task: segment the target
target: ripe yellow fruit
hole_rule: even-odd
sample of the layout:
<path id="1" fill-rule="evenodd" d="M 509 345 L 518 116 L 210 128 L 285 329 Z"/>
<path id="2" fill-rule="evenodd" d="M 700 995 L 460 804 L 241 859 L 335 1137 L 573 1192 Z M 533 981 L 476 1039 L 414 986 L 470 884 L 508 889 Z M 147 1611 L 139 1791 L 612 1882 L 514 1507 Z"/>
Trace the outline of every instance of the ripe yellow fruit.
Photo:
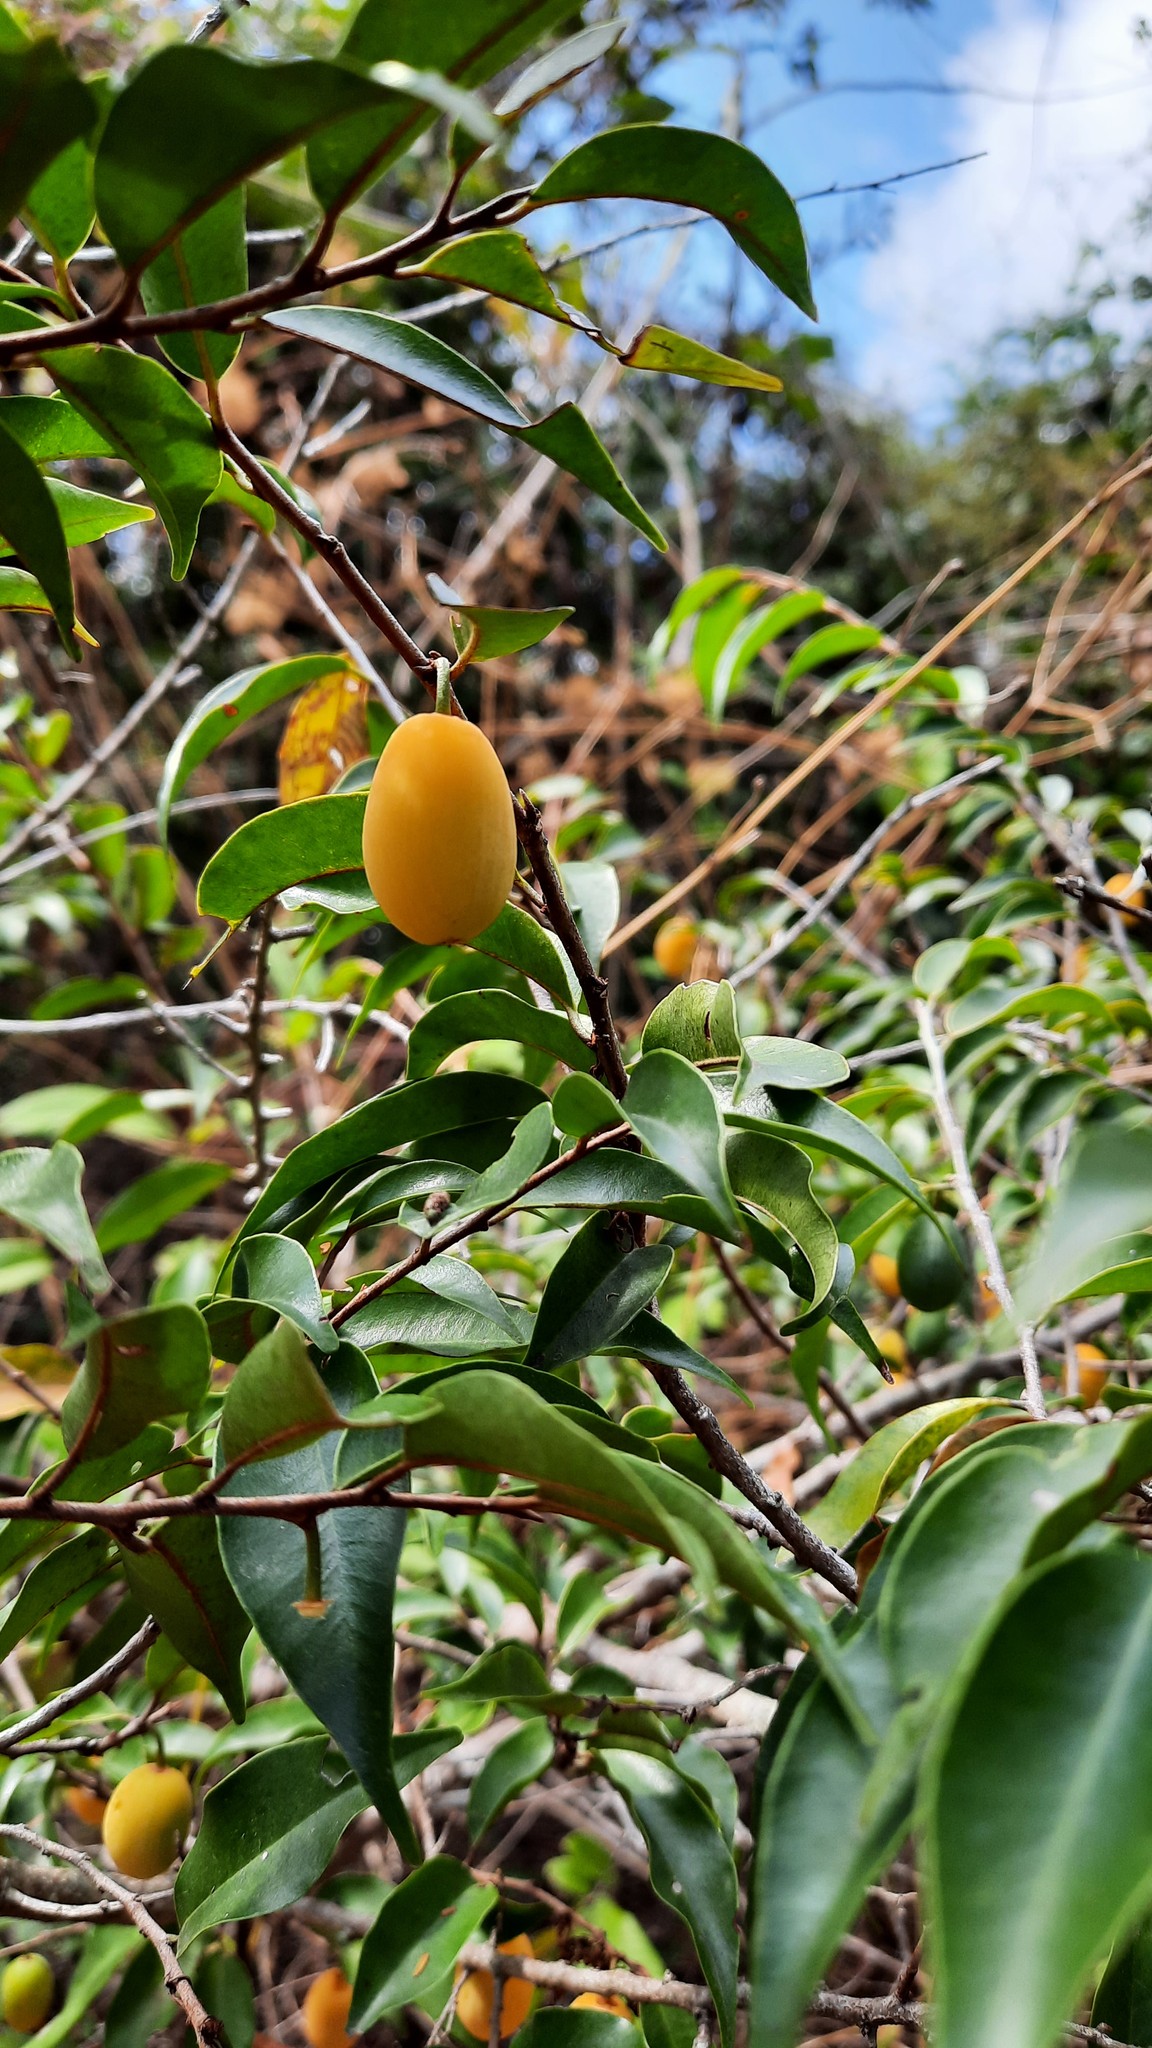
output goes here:
<path id="1" fill-rule="evenodd" d="M 1144 885 L 1142 873 L 1139 877 L 1118 873 L 1107 878 L 1103 886 L 1108 895 L 1122 900 L 1120 908 L 1144 909 L 1147 905 L 1147 891 Z"/>
<path id="2" fill-rule="evenodd" d="M 301 2025 L 310 2048 L 349 2048 L 358 2037 L 347 2032 L 347 2023 L 354 1989 L 341 1969 L 335 1966 L 321 1973 L 309 1987 L 301 2006 Z"/>
<path id="3" fill-rule="evenodd" d="M 601 2011 L 626 2018 L 633 2018 L 631 2009 L 623 1998 L 616 1996 L 607 1996 L 592 1992 L 578 1994 L 570 2003 L 570 2009 L 585 2009 Z"/>
<path id="4" fill-rule="evenodd" d="M 426 945 L 467 941 L 488 927 L 505 904 L 515 876 L 517 841 L 512 800 L 498 757 L 481 730 L 462 718 L 428 712 L 408 719 L 389 738 L 375 771 L 366 806 L 363 833 L 364 864 L 373 894 L 389 921 L 408 938 Z"/>
<path id="5" fill-rule="evenodd" d="M 108 1800 L 87 1786 L 70 1786 L 64 1794 L 64 1805 L 74 1818 L 87 1827 L 98 1829 L 102 1827 L 108 1804 Z"/>
<path id="6" fill-rule="evenodd" d="M 691 918 L 684 916 L 669 917 L 658 929 L 653 944 L 654 957 L 661 971 L 668 979 L 681 981 L 686 980 L 691 971 L 699 940 L 699 927 Z"/>
<path id="7" fill-rule="evenodd" d="M 171 1766 L 147 1763 L 129 1772 L 112 1791 L 102 1823 L 103 1842 L 115 1867 L 122 1873 L 136 1879 L 156 1878 L 171 1866 L 191 1819 L 194 1805 L 188 1780 L 181 1771 Z"/>
<path id="8" fill-rule="evenodd" d="M 1075 1347 L 1078 1371 L 1079 1393 L 1085 1405 L 1091 1407 L 1098 1403 L 1103 1387 L 1107 1383 L 1111 1369 L 1111 1362 L 1103 1351 L 1089 1343 L 1078 1343 Z"/>
<path id="9" fill-rule="evenodd" d="M 908 1351 L 906 1343 L 900 1331 L 895 1329 L 886 1329 L 872 1332 L 878 1349 L 888 1364 L 897 1374 L 906 1372 L 908 1367 Z"/>
<path id="10" fill-rule="evenodd" d="M 484 1970 L 458 1974 L 459 1988 L 456 2012 L 461 2025 L 478 2040 L 485 2041 L 489 2038 L 494 1992 L 493 1976 Z M 523 1978 L 510 1977 L 503 1980 L 499 2020 L 499 2039 L 506 2040 L 526 2021 L 533 2002 L 533 1987 Z M 529 1957 L 533 1955 L 532 1943 L 527 1935 L 519 1935 L 499 1946 L 499 1953 Z"/>
<path id="11" fill-rule="evenodd" d="M 0 1986 L 0 2005 L 5 2023 L 16 2032 L 23 2034 L 35 2034 L 44 2024 L 52 2007 L 54 1995 L 54 1978 L 48 1961 L 39 1953 L 15 1957 L 5 1968 Z"/>
<path id="12" fill-rule="evenodd" d="M 878 1251 L 872 1254 L 867 1263 L 867 1270 L 878 1290 L 891 1300 L 900 1298 L 900 1287 L 896 1258 L 890 1254 Z"/>

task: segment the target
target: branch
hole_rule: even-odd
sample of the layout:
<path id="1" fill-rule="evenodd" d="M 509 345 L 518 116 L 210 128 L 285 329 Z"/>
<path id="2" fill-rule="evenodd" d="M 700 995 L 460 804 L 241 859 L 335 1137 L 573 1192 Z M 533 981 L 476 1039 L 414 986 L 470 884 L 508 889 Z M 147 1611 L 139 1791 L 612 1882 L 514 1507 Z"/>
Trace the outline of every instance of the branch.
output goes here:
<path id="1" fill-rule="evenodd" d="M 85 1854 L 62 1843 L 52 1842 L 21 1825 L 0 1822 L 0 1835 L 63 1861 L 82 1871 L 92 1888 L 115 1901 L 154 1949 L 162 1965 L 165 1988 L 182 2010 L 200 2048 L 224 2048 L 225 2039 L 221 2023 L 209 2014 L 182 1969 L 166 1934 L 148 1910 L 145 1901 L 98 1868 Z"/>
<path id="2" fill-rule="evenodd" d="M 159 1639 L 160 1629 L 150 1618 L 124 1645 L 102 1664 L 70 1688 L 45 1702 L 19 1722 L 0 1732 L 0 1754 L 13 1754 L 21 1744 L 47 1727 L 75 1706 L 105 1690 Z"/>
<path id="3" fill-rule="evenodd" d="M 545 834 L 539 810 L 522 791 L 516 803 L 517 832 L 540 892 L 553 930 L 572 965 L 589 1014 L 597 1049 L 597 1064 L 605 1084 L 619 1100 L 627 1088 L 627 1074 L 609 1003 L 607 981 L 596 971 L 569 904 Z"/>

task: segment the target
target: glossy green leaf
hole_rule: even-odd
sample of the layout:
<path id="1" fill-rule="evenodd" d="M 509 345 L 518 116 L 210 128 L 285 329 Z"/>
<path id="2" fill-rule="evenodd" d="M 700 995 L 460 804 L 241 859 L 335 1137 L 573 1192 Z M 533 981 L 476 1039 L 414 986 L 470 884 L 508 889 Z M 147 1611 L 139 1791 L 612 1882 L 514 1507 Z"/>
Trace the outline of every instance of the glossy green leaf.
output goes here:
<path id="1" fill-rule="evenodd" d="M 53 357 L 53 374 L 64 395 L 141 476 L 165 526 L 171 548 L 173 577 L 178 581 L 186 575 L 195 544 L 200 515 L 220 480 L 223 464 L 206 415 L 168 369 L 154 360 L 127 350 L 92 345 L 58 350 Z"/>
<path id="2" fill-rule="evenodd" d="M 520 430 L 519 438 L 580 481 L 642 534 L 656 550 L 666 552 L 668 541 L 625 484 L 598 435 L 575 404 L 566 403 L 537 424 Z"/>
<path id="3" fill-rule="evenodd" d="M 332 1510 L 318 1519 L 323 1599 L 328 1603 L 322 1617 L 297 1611 L 306 1585 L 306 1543 L 302 1529 L 275 1519 L 225 1517 L 221 1523 L 221 1544 L 226 1570 L 265 1647 L 281 1666 L 294 1689 L 328 1729 L 407 1857 L 416 1861 L 419 1853 L 399 1792 L 393 1757 L 393 1650 L 391 1608 L 406 1519 L 404 1512 L 386 1508 Z M 248 1496 L 326 1492 L 333 1482 L 337 1437 L 331 1434 L 289 1455 L 246 1466 L 228 1482 L 224 1491 Z M 377 1390 L 374 1376 L 348 1345 L 326 1366 L 328 1390 L 344 1410 L 373 1397 Z"/>
<path id="4" fill-rule="evenodd" d="M 22 214 L 44 248 L 61 261 L 68 261 L 86 242 L 94 222 L 93 162 L 89 144 L 79 136 L 48 164 L 33 184 L 21 209 Z"/>
<path id="5" fill-rule="evenodd" d="M 364 1349 L 404 1347 L 448 1358 L 521 1347 L 527 1340 L 527 1322 L 514 1321 L 509 1311 L 493 1297 L 490 1306 L 453 1298 L 411 1280 L 400 1283 L 352 1315 L 342 1327 L 348 1338 Z"/>
<path id="6" fill-rule="evenodd" d="M 639 1750 L 603 1747 L 598 1753 L 598 1763 L 627 1804 L 648 1845 L 652 1885 L 658 1896 L 688 1925 L 716 2007 L 721 2042 L 730 2048 L 735 2032 L 739 1940 L 737 1928 L 738 1888 L 732 1855 L 709 1804 L 670 1762 Z"/>
<path id="7" fill-rule="evenodd" d="M 368 1796 L 355 1777 L 324 1769 L 329 1739 L 320 1734 L 253 1757 L 207 1792 L 197 1836 L 176 1877 L 175 1901 L 180 1923 L 180 1949 L 185 1951 L 197 1936 L 230 1921 L 250 1919 L 292 1905 L 306 1894 L 325 1872 L 343 1832 L 366 1805 Z"/>
<path id="8" fill-rule="evenodd" d="M 63 398 L 15 394 L 0 398 L 0 423 L 37 464 L 82 458 L 111 456 L 116 452 L 112 444 L 91 422 Z"/>
<path id="9" fill-rule="evenodd" d="M 78 653 L 73 633 L 75 614 L 70 565 L 59 509 L 45 478 L 17 440 L 5 430 L 0 414 L 0 531 L 7 546 L 2 552 L 15 552 L 45 593 L 63 640 L 75 659 Z"/>
<path id="10" fill-rule="evenodd" d="M 758 1129 L 767 1123 L 773 1134 L 842 1160 L 870 1173 L 898 1189 L 928 1215 L 933 1214 L 931 1205 L 888 1145 L 868 1125 L 847 1110 L 815 1093 L 789 1090 L 774 1086 L 746 1095 L 738 1109 L 725 1108 L 727 1125 L 735 1129 Z"/>
<path id="11" fill-rule="evenodd" d="M 641 1042 L 643 1051 L 669 1050 L 694 1063 L 740 1058 L 741 1042 L 736 1014 L 734 989 L 729 981 L 699 980 L 674 989 L 657 1004 L 645 1023 Z"/>
<path id="12" fill-rule="evenodd" d="M 460 661 L 475 663 L 507 657 L 539 644 L 572 615 L 573 607 L 563 606 L 540 610 L 515 610 L 452 603 L 450 607 L 456 617 L 466 623 L 457 632 Z"/>
<path id="13" fill-rule="evenodd" d="M 295 1323 L 282 1323 L 256 1344 L 238 1366 L 225 1397 L 220 1423 L 219 1450 L 225 1463 L 283 1454 L 286 1445 L 302 1445 L 342 1426 L 341 1416 L 316 1368 L 311 1363 L 305 1341 Z M 258 1247 L 268 1240 L 257 1237 L 249 1241 Z"/>
<path id="14" fill-rule="evenodd" d="M 1107 2029 L 1113 2039 L 1131 2044 L 1133 2048 L 1152 2048 L 1152 1932 L 1146 1919 L 1133 1936 L 1114 1950 L 1094 1998 L 1091 2017 L 1093 2026 L 1101 2030 Z"/>
<path id="15" fill-rule="evenodd" d="M 418 1999 L 447 1974 L 464 1944 L 469 1941 L 498 1900 L 495 1886 L 478 1884 L 464 1866 L 452 1858 L 438 1854 L 409 1875 L 389 1895 L 364 1940 L 357 1969 L 350 2023 L 358 2029 L 368 2028 L 387 2015 Z"/>
<path id="16" fill-rule="evenodd" d="M 751 1398 L 727 1372 L 685 1341 L 648 1309 L 642 1309 L 604 1348 L 611 1354 L 635 1357 L 643 1362 L 667 1365 L 679 1372 L 687 1372 L 721 1386 L 747 1405 L 751 1405 Z"/>
<path id="17" fill-rule="evenodd" d="M 299 1329 L 323 1354 L 336 1350 L 339 1340 L 327 1318 L 314 1266 L 305 1248 L 294 1240 L 274 1234 L 254 1234 L 246 1238 L 236 1261 L 233 1291 L 276 1311 Z"/>
<path id="18" fill-rule="evenodd" d="M 542 1298 L 525 1362 L 539 1369 L 554 1370 L 571 1361 L 585 1358 L 616 1338 L 649 1303 L 670 1271 L 673 1255 L 669 1246 L 632 1246 L 608 1216 L 596 1215 L 589 1219 L 569 1241 L 552 1270 Z"/>
<path id="19" fill-rule="evenodd" d="M 132 1442 L 149 1422 L 184 1414 L 198 1406 L 208 1390 L 210 1353 L 204 1317 L 190 1304 L 173 1302 L 122 1316 L 100 1325 L 87 1339 L 85 1359 L 63 1404 L 61 1420 L 65 1444 L 71 1451 L 82 1441 L 86 1459 L 103 1458 Z"/>
<path id="20" fill-rule="evenodd" d="M 473 950 L 500 960 L 522 972 L 566 1005 L 575 1004 L 579 993 L 571 969 L 555 938 L 517 905 L 507 902 L 490 926 L 469 942 Z"/>
<path id="21" fill-rule="evenodd" d="M 473 1842 L 477 1842 L 509 1802 L 542 1776 L 552 1763 L 555 1746 L 553 1734 L 547 1720 L 532 1717 L 521 1724 L 501 1742 L 489 1751 L 472 1783 L 468 1803 L 468 1829 Z"/>
<path id="22" fill-rule="evenodd" d="M 724 1164 L 720 1112 L 713 1089 L 695 1067 L 675 1052 L 659 1050 L 645 1054 L 632 1070 L 623 1106 L 624 1115 L 652 1154 L 701 1195 L 714 1213 L 716 1230 L 725 1237 L 740 1243 L 742 1234 Z"/>
<path id="23" fill-rule="evenodd" d="M 570 12 L 569 0 L 444 0 L 432 22 L 422 0 L 365 0 L 353 16 L 341 53 L 344 62 L 364 69 L 387 61 L 434 67 L 444 79 L 465 87 L 477 86 L 507 66 L 542 36 L 550 25 Z M 312 141 L 308 154 L 309 176 L 322 207 L 337 212 L 389 166 L 433 122 L 435 109 L 408 94 L 394 91 L 381 99 L 379 110 L 346 121 Z"/>
<path id="24" fill-rule="evenodd" d="M 47 486 L 58 515 L 66 543 L 69 548 L 87 543 L 132 524 L 145 523 L 154 517 L 151 507 L 83 489 L 59 479 L 48 477 Z"/>
<path id="25" fill-rule="evenodd" d="M 985 1412 L 1011 1412 L 1014 1404 L 984 1397 L 961 1397 L 951 1400 L 927 1404 L 893 1420 L 874 1433 L 838 1475 L 827 1495 L 806 1518 L 825 1541 L 841 1548 L 949 1437 Z"/>
<path id="26" fill-rule="evenodd" d="M 581 143 L 548 172 L 533 194 L 533 204 L 543 205 L 618 196 L 693 207 L 718 219 L 758 268 L 807 315 L 815 317 L 803 231 L 792 199 L 770 170 L 753 153 L 723 135 L 659 124 L 640 124 L 619 128 Z"/>
<path id="27" fill-rule="evenodd" d="M 711 672 L 707 696 L 708 712 L 713 719 L 721 719 L 729 697 L 737 691 L 749 666 L 758 655 L 804 619 L 822 610 L 824 605 L 823 593 L 812 590 L 798 590 L 759 608 L 746 616 L 742 614 L 735 629 L 723 642 Z"/>
<path id="28" fill-rule="evenodd" d="M 452 1224 L 466 1216 L 511 1202 L 526 1182 L 540 1167 L 553 1151 L 554 1143 L 551 1105 L 542 1101 L 517 1125 L 508 1151 L 473 1178 L 441 1220 L 441 1227 Z"/>
<path id="29" fill-rule="evenodd" d="M 99 1294 L 111 1283 L 83 1202 L 80 1186 L 85 1163 L 73 1144 L 57 1142 L 50 1150 L 28 1147 L 13 1148 L 0 1155 L 0 1212 L 42 1237 L 76 1267 L 87 1288 Z"/>
<path id="30" fill-rule="evenodd" d="M 1064 1557 L 1029 1579 L 1008 1600 L 975 1665 L 966 1671 L 940 1734 L 925 1788 L 925 1875 L 934 1993 L 934 2034 L 940 2048 L 1050 2048 L 1073 2010 L 1093 1969 L 1136 1920 L 1147 1902 L 1152 1851 L 1152 1736 L 1142 1707 L 1152 1680 L 1152 1567 L 1143 1555 L 1114 1546 Z"/>
<path id="31" fill-rule="evenodd" d="M 565 894 L 593 965 L 598 967 L 604 948 L 619 919 L 620 903 L 620 885 L 615 869 L 606 861 L 568 861 L 559 864 L 559 871 Z"/>
<path id="32" fill-rule="evenodd" d="M 29 1571 L 17 1593 L 0 1614 L 0 1657 L 7 1657 L 60 1604 L 106 1576 L 113 1548 L 103 1530 L 89 1529 L 54 1548 Z"/>
<path id="33" fill-rule="evenodd" d="M 621 357 L 622 367 L 678 375 L 701 383 L 776 393 L 784 389 L 781 380 L 775 376 L 717 352 L 699 342 L 659 325 L 645 326 Z"/>
<path id="34" fill-rule="evenodd" d="M 812 1164 L 800 1148 L 765 1133 L 739 1132 L 729 1138 L 726 1149 L 726 1163 L 731 1186 L 738 1197 L 762 1209 L 784 1227 L 803 1252 L 811 1270 L 814 1286 L 811 1300 L 814 1308 L 824 1301 L 833 1285 L 839 1250 L 835 1226 L 811 1189 Z"/>
<path id="35" fill-rule="evenodd" d="M 162 313 L 202 306 L 244 293 L 248 286 L 248 264 L 245 237 L 246 213 L 243 189 L 237 186 L 195 219 L 162 250 L 141 276 L 141 299 L 147 313 Z M 241 335 L 207 331 L 178 331 L 158 336 L 160 348 L 183 374 L 204 380 L 209 372 L 217 378 L 227 370 L 241 346 Z"/>
<path id="36" fill-rule="evenodd" d="M 841 1084 L 849 1079 L 851 1068 L 840 1053 L 805 1040 L 766 1036 L 745 1038 L 732 1100 L 737 1109 L 748 1096 L 763 1089 L 774 1088 L 821 1091 Z"/>
<path id="37" fill-rule="evenodd" d="M 794 681 L 829 662 L 879 645 L 884 637 L 874 626 L 836 622 L 820 629 L 806 640 L 789 659 L 780 678 L 779 688 L 782 692 Z"/>
<path id="38" fill-rule="evenodd" d="M 123 1549 L 122 1568 L 130 1590 L 155 1619 L 180 1655 L 216 1687 L 235 1722 L 244 1721 L 246 1706 L 240 1659 L 251 1626 L 223 1570 L 216 1522 L 208 1519 L 175 1518 L 159 1526 L 142 1550 Z"/>
<path id="39" fill-rule="evenodd" d="M 128 1244 L 143 1242 L 156 1234 L 168 1221 L 194 1207 L 232 1176 L 228 1166 L 210 1161 L 172 1159 L 131 1183 L 112 1199 L 101 1214 L 96 1235 L 102 1253 L 108 1254 Z"/>
<path id="40" fill-rule="evenodd" d="M 1017 1291 L 1021 1314 L 1034 1320 L 1056 1302 L 1073 1298 L 1100 1269 L 1115 1264 L 1115 1240 L 1152 1226 L 1152 1132 L 1145 1127 L 1124 1128 L 1106 1124 L 1088 1127 L 1067 1152 L 1054 1193 L 1034 1241 L 1028 1265 Z"/>
<path id="41" fill-rule="evenodd" d="M 569 1074 L 561 1080 L 552 1097 L 552 1113 L 556 1127 L 569 1137 L 579 1139 L 610 1129 L 619 1121 L 620 1112 L 616 1100 L 603 1084 L 591 1076 Z"/>
<path id="42" fill-rule="evenodd" d="M 428 276 L 472 288 L 536 311 L 565 324 L 572 324 L 572 318 L 556 297 L 525 237 L 510 229 L 496 229 L 465 236 L 444 244 L 421 262 L 402 273 L 406 276 Z"/>
<path id="43" fill-rule="evenodd" d="M 49 599 L 36 579 L 28 572 L 0 564 L 0 609 L 45 614 L 51 614 L 53 609 Z M 90 646 L 98 644 L 78 621 L 74 629 L 77 639 Z"/>
<path id="44" fill-rule="evenodd" d="M 97 110 L 92 92 L 76 75 L 58 42 L 43 36 L 0 50 L 0 106 L 4 131 L 0 145 L 0 219 L 8 222 L 18 213 L 30 189 L 58 155 L 93 126 Z"/>
<path id="45" fill-rule="evenodd" d="M 622 1209 L 689 1225 L 693 1229 L 712 1230 L 715 1220 L 710 1206 L 680 1175 L 656 1159 L 610 1147 L 575 1160 L 522 1200 L 523 1208 Z"/>
<path id="46" fill-rule="evenodd" d="M 519 118 L 544 97 L 594 63 L 619 41 L 622 27 L 616 21 L 605 21 L 584 29 L 555 46 L 520 72 L 502 94 L 494 110 L 501 120 L 510 121 Z"/>
<path id="47" fill-rule="evenodd" d="M 719 597 L 748 581 L 748 572 L 738 567 L 722 566 L 707 571 L 682 590 L 663 625 L 656 631 L 649 648 L 649 656 L 654 665 L 664 660 L 681 627 L 708 607 Z"/>
<path id="48" fill-rule="evenodd" d="M 171 805 L 180 794 L 193 770 L 255 715 L 287 697 L 303 691 L 326 675 L 339 675 L 347 666 L 340 656 L 310 655 L 266 664 L 237 673 L 207 692 L 183 725 L 168 754 L 157 800 L 157 829 L 162 841 L 166 840 Z"/>
<path id="49" fill-rule="evenodd" d="M 573 1070 L 588 1070 L 595 1059 L 591 1045 L 559 1011 L 542 1009 L 503 990 L 477 990 L 450 996 L 432 1005 L 412 1029 L 408 1044 L 407 1073 L 412 1081 L 429 1077 L 458 1048 L 476 1041 L 498 1039 L 536 1047 Z"/>
<path id="50" fill-rule="evenodd" d="M 318 796 L 266 812 L 245 822 L 210 859 L 201 876 L 197 896 L 198 910 L 237 925 L 262 903 L 291 886 L 316 876 L 363 873 L 362 840 L 366 794 Z"/>

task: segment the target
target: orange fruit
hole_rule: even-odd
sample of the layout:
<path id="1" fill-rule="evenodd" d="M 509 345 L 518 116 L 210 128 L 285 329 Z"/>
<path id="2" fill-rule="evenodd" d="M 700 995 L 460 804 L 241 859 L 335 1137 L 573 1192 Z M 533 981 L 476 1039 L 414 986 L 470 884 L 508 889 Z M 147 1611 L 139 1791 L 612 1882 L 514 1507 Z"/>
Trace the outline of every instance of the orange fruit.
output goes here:
<path id="1" fill-rule="evenodd" d="M 1142 870 L 1132 876 L 1122 873 L 1118 873 L 1108 877 L 1104 883 L 1104 890 L 1111 897 L 1122 899 L 1120 907 L 1141 909 L 1146 907 L 1147 895 Z"/>
<path id="2" fill-rule="evenodd" d="M 51 1968 L 44 1956 L 37 1952 L 15 1957 L 5 1968 L 0 1983 L 0 2005 L 5 2023 L 16 2032 L 28 2035 L 38 2032 L 48 2017 L 54 1998 L 54 1980 Z"/>
<path id="3" fill-rule="evenodd" d="M 348 2034 L 347 2025 L 354 1989 L 341 1968 L 333 1966 L 320 1974 L 309 1987 L 301 2007 L 301 2026 L 310 2048 L 348 2048 L 360 2037 Z"/>
<path id="4" fill-rule="evenodd" d="M 87 1786 L 70 1786 L 65 1793 L 63 1804 L 72 1815 L 85 1826 L 96 1829 L 101 1829 L 109 1801 Z"/>
<path id="5" fill-rule="evenodd" d="M 1112 1368 L 1112 1363 L 1103 1351 L 1089 1343 L 1077 1343 L 1075 1348 L 1078 1370 L 1079 1394 L 1085 1405 L 1090 1407 L 1097 1405 Z M 1068 1378 L 1067 1372 L 1065 1376 L 1066 1390 Z"/>
<path id="6" fill-rule="evenodd" d="M 891 1300 L 899 1299 L 901 1292 L 896 1258 L 888 1253 L 878 1251 L 873 1253 L 867 1262 L 867 1270 L 878 1290 Z"/>
<path id="7" fill-rule="evenodd" d="M 137 1767 L 114 1787 L 102 1821 L 103 1842 L 113 1863 L 121 1873 L 136 1879 L 150 1879 L 159 1876 L 172 1865 L 192 1816 L 193 1804 L 190 1786 L 183 1772 L 173 1767 L 152 1763 Z"/>
<path id="8" fill-rule="evenodd" d="M 657 930 L 653 944 L 653 953 L 659 969 L 670 980 L 684 981 L 688 978 L 697 949 L 700 934 L 697 922 L 686 916 L 678 915 L 666 919 Z"/>
<path id="9" fill-rule="evenodd" d="M 494 1994 L 493 1976 L 485 1971 L 458 1973 L 459 1990 L 456 2009 L 457 2017 L 465 2030 L 479 2040 L 488 2041 Z M 499 2020 L 499 2039 L 506 2040 L 524 2023 L 532 2006 L 534 1995 L 533 1986 L 522 1978 L 510 1977 L 503 1980 Z M 529 1957 L 534 1954 L 529 1936 L 521 1934 L 499 1945 L 499 1953 Z"/>
<path id="10" fill-rule="evenodd" d="M 491 924 L 508 899 L 515 875 L 517 842 L 513 802 L 498 757 L 483 733 L 465 719 L 432 712 L 411 717 L 392 734 L 380 756 L 369 793 L 363 827 L 364 864 L 371 889 L 388 920 L 407 937 L 425 945 L 468 941 Z"/>
<path id="11" fill-rule="evenodd" d="M 908 1351 L 906 1343 L 900 1331 L 895 1329 L 885 1329 L 871 1332 L 881 1354 L 896 1374 L 908 1371 Z"/>
<path id="12" fill-rule="evenodd" d="M 616 1996 L 606 1996 L 593 1992 L 584 1992 L 570 2001 L 570 2009 L 586 2009 L 600 2011 L 626 2018 L 633 2018 L 631 2009 L 623 1998 Z"/>

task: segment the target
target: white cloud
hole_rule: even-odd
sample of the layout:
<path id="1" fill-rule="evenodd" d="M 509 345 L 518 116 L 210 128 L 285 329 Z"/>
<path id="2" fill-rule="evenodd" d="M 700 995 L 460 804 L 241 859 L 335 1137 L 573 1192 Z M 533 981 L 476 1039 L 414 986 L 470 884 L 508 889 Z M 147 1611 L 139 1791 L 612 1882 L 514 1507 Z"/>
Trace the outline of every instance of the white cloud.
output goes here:
<path id="1" fill-rule="evenodd" d="M 856 368 L 861 385 L 914 411 L 935 410 L 979 364 L 982 351 L 998 328 L 1062 309 L 1088 243 L 1104 248 L 1113 273 L 1152 268 L 1148 236 L 1141 247 L 1131 215 L 1152 186 L 1152 58 L 1134 41 L 1135 0 L 998 0 L 995 20 L 970 38 L 944 71 L 950 82 L 1021 96 L 1001 99 L 973 91 L 940 103 L 950 111 L 941 124 L 942 155 L 984 152 L 980 159 L 903 192 L 894 206 L 892 237 L 866 263 L 860 295 L 876 326 Z"/>

